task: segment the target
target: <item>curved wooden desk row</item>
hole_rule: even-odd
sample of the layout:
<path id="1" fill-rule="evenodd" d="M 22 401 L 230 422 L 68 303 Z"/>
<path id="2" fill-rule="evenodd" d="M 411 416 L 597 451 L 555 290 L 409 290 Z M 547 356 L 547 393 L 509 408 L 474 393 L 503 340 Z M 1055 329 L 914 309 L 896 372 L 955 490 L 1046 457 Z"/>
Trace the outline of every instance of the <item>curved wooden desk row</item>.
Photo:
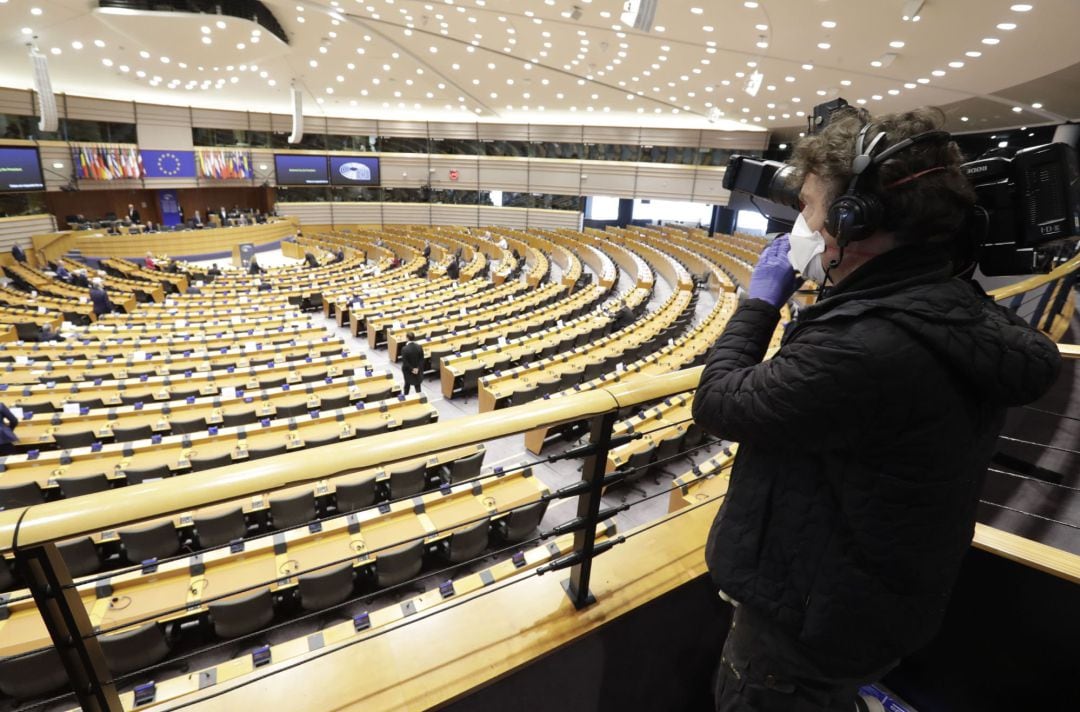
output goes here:
<path id="1" fill-rule="evenodd" d="M 613 322 L 611 317 L 603 313 L 589 313 L 564 323 L 560 318 L 555 325 L 537 331 L 527 328 L 526 335 L 511 339 L 501 338 L 499 343 L 458 354 L 443 356 L 438 362 L 443 396 L 449 399 L 459 389 L 469 393 L 477 387 L 480 377 L 498 368 L 512 367 L 526 361 L 554 354 L 575 346 L 583 346 L 607 334 Z M 537 326 L 550 322 L 545 320 Z"/>
<path id="2" fill-rule="evenodd" d="M 148 477 L 161 477 L 171 473 L 191 471 L 200 461 L 219 466 L 246 459 L 271 455 L 299 448 L 336 442 L 386 430 L 434 422 L 439 415 L 424 395 L 414 394 L 368 404 L 358 400 L 354 406 L 326 411 L 314 411 L 302 417 L 264 418 L 255 426 L 212 427 L 208 431 L 173 435 L 153 435 L 150 439 L 108 444 L 99 443 L 88 446 L 0 458 L 0 486 L 10 486 L 33 482 L 42 488 L 65 485 L 59 479 L 103 474 L 113 480 L 124 480 L 138 472 Z"/>
<path id="3" fill-rule="evenodd" d="M 246 391 L 241 388 L 215 396 L 198 398 L 190 396 L 181 402 L 134 404 L 120 407 L 88 409 L 80 408 L 79 412 L 44 414 L 38 417 L 31 411 L 24 411 L 17 431 L 21 446 L 45 449 L 56 446 L 67 436 L 85 436 L 91 440 L 108 442 L 117 435 L 116 430 L 150 427 L 152 431 L 164 434 L 197 432 L 225 422 L 254 424 L 263 418 L 294 416 L 313 410 L 330 410 L 360 401 L 368 402 L 388 398 L 400 392 L 390 369 L 382 371 L 334 379 Z"/>
<path id="4" fill-rule="evenodd" d="M 323 313 L 326 318 L 334 317 L 338 326 L 345 326 L 349 324 L 353 309 L 362 309 L 369 296 L 392 300 L 394 296 L 407 296 L 422 290 L 433 288 L 440 289 L 455 283 L 445 278 L 435 278 L 427 279 L 409 275 L 404 279 L 393 282 L 383 282 L 383 286 L 364 285 L 356 294 L 341 294 L 329 299 L 324 294 L 323 305 Z M 365 327 L 361 317 L 357 322 L 361 328 Z"/>
<path id="5" fill-rule="evenodd" d="M 685 507 L 692 506 L 709 499 L 720 498 L 726 495 L 731 471 L 738 448 L 738 444 L 733 444 L 725 448 L 723 452 L 695 466 L 689 471 L 675 478 L 669 501 L 669 512 L 674 512 Z"/>
<path id="6" fill-rule="evenodd" d="M 52 342 L 18 342 L 0 343 L 0 362 L 22 356 L 29 358 L 63 362 L 74 359 L 99 359 L 109 357 L 124 357 L 133 352 L 139 351 L 160 355 L 184 356 L 226 348 L 231 350 L 242 349 L 249 343 L 273 346 L 293 342 L 315 340 L 328 333 L 326 328 L 309 322 L 293 331 L 280 327 L 274 330 L 252 329 L 241 331 L 222 331 L 209 335 L 205 333 L 174 338 L 158 337 L 98 340 L 86 338 L 70 338 L 66 341 Z"/>
<path id="7" fill-rule="evenodd" d="M 416 614 L 438 615 L 442 604 L 460 600 L 498 583 L 530 571 L 572 551 L 573 535 L 566 535 L 521 551 L 519 562 L 505 560 L 474 573 L 452 578 L 452 593 L 447 597 L 436 587 L 404 601 L 368 611 L 368 627 L 358 631 L 353 621 L 327 624 L 315 633 L 271 645 L 269 654 L 272 661 L 268 668 L 256 667 L 250 655 L 208 668 L 163 680 L 158 684 L 155 702 L 138 709 L 152 709 L 155 704 L 168 704 L 199 691 L 213 690 L 215 686 L 238 682 L 256 675 L 264 675 L 276 665 L 299 660 L 317 650 L 326 650 L 364 643 L 365 639 L 408 622 Z M 597 525 L 596 539 L 598 543 L 616 535 L 616 528 L 613 519 Z M 134 709 L 134 692 L 127 692 L 120 695 L 124 709 Z"/>
<path id="8" fill-rule="evenodd" d="M 167 291 L 174 291 L 184 294 L 190 285 L 188 275 L 184 273 L 176 273 L 160 270 L 151 270 L 125 259 L 113 258 L 101 260 L 101 265 L 132 278 L 133 281 L 143 281 L 153 284 L 159 284 L 165 289 L 165 285 L 169 285 Z"/>
<path id="9" fill-rule="evenodd" d="M 119 380 L 147 375 L 165 376 L 193 372 L 224 372 L 230 367 L 243 369 L 252 368 L 270 362 L 280 363 L 291 362 L 307 358 L 321 359 L 342 353 L 345 349 L 344 339 L 336 336 L 318 340 L 283 345 L 262 349 L 260 344 L 249 342 L 238 351 L 222 348 L 213 353 L 175 357 L 168 355 L 135 352 L 122 361 L 111 356 L 101 359 L 79 362 L 74 361 L 57 363 L 52 361 L 40 362 L 18 357 L 12 362 L 0 369 L 0 383 L 12 385 L 65 380 L 80 382 L 97 378 Z"/>
<path id="10" fill-rule="evenodd" d="M 43 292 L 26 293 L 7 287 L 0 287 L 0 299 L 12 309 L 21 309 L 25 312 L 34 312 L 40 315 L 59 315 L 70 320 L 78 320 L 84 317 L 92 322 L 96 319 L 89 297 L 89 290 L 81 290 L 79 297 L 71 298 L 54 296 Z M 114 304 L 128 311 L 134 310 L 136 299 L 132 296 L 125 299 L 116 300 Z"/>
<path id="11" fill-rule="evenodd" d="M 227 319 L 234 317 L 243 317 L 251 319 L 260 319 L 287 314 L 294 319 L 302 318 L 302 314 L 293 306 L 284 301 L 272 303 L 252 303 L 246 298 L 240 298 L 236 300 L 241 306 L 232 307 L 196 308 L 170 307 L 122 314 L 114 312 L 100 317 L 98 321 L 101 326 L 116 325 L 122 327 L 128 327 L 176 320 L 188 323 L 196 323 Z"/>
<path id="12" fill-rule="evenodd" d="M 3 306 L 0 301 L 0 325 L 3 329 L 1 342 L 11 342 L 19 339 L 19 330 L 14 326 L 19 325 L 32 325 L 36 330 L 46 324 L 52 327 L 54 331 L 59 331 L 65 319 L 62 313 L 49 310 L 40 311 L 36 310 L 30 311 L 20 308 Z"/>
<path id="13" fill-rule="evenodd" d="M 373 349 L 385 340 L 389 344 L 392 337 L 397 344 L 408 331 L 415 331 L 418 336 L 427 337 L 434 331 L 447 331 L 473 327 L 480 323 L 503 317 L 507 309 L 515 311 L 537 308 L 566 290 L 566 286 L 559 284 L 547 284 L 537 290 L 522 282 L 511 281 L 475 296 L 463 299 L 453 299 L 443 303 L 436 308 L 406 312 L 390 317 L 369 318 L 367 322 L 368 342 Z"/>
<path id="14" fill-rule="evenodd" d="M 566 374 L 585 374 L 588 367 L 606 363 L 621 358 L 625 353 L 654 338 L 687 310 L 691 303 L 691 292 L 680 290 L 673 293 L 663 305 L 645 318 L 608 335 L 596 342 L 565 353 L 502 372 L 497 370 L 493 375 L 482 378 L 479 384 L 479 401 L 480 413 L 508 405 L 511 398 L 542 386 L 558 382 Z"/>
<path id="15" fill-rule="evenodd" d="M 449 288 L 416 290 L 413 297 L 404 299 L 391 297 L 372 300 L 360 298 L 358 306 L 350 308 L 350 319 L 355 317 L 358 323 L 362 322 L 367 333 L 369 345 L 374 338 L 379 344 L 384 341 L 383 329 L 388 325 L 412 316 L 428 313 L 437 313 L 441 306 L 458 302 L 480 303 L 486 291 L 491 287 L 491 283 L 484 279 L 473 279 L 466 282 L 452 283 Z M 449 281 L 442 278 L 438 282 Z"/>
<path id="16" fill-rule="evenodd" d="M 616 423 L 612 434 L 638 434 L 642 437 L 610 450 L 605 471 L 610 472 L 625 466 L 633 468 L 647 466 L 653 452 L 660 450 L 661 443 L 672 441 L 664 450 L 664 457 L 673 456 L 680 451 L 684 438 L 693 425 L 691 411 L 693 391 L 668 398 L 632 417 Z M 663 459 L 658 451 L 655 459 Z"/>
<path id="17" fill-rule="evenodd" d="M 475 279 L 464 282 L 458 282 L 442 277 L 421 278 L 416 277 L 391 284 L 387 287 L 361 288 L 348 299 L 337 303 L 324 300 L 324 304 L 333 304 L 340 325 L 350 322 L 355 323 L 359 329 L 366 329 L 367 318 L 377 317 L 385 311 L 410 309 L 438 303 L 454 297 L 471 295 L 487 287 L 485 280 Z"/>
<path id="18" fill-rule="evenodd" d="M 183 400 L 191 396 L 205 396 L 217 394 L 223 387 L 244 388 L 249 390 L 280 385 L 284 383 L 295 384 L 343 375 L 351 375 L 368 365 L 366 356 L 358 354 L 343 354 L 316 360 L 278 363 L 270 362 L 261 367 L 237 370 L 231 367 L 223 372 L 208 372 L 185 374 L 178 376 L 143 376 L 136 379 L 106 381 L 102 379 L 80 384 L 61 384 L 51 383 L 11 387 L 0 383 L 0 397 L 7 398 L 7 404 L 36 411 L 62 410 L 65 403 L 79 403 L 84 407 L 93 408 L 145 401 L 162 401 Z"/>
<path id="19" fill-rule="evenodd" d="M 281 327 L 296 328 L 307 319 L 302 312 L 291 311 L 257 316 L 233 316 L 229 318 L 213 318 L 209 320 L 191 321 L 184 319 L 160 322 L 143 322 L 137 321 L 127 324 L 116 321 L 94 324 L 79 331 L 81 335 L 103 339 L 115 338 L 118 334 L 128 338 L 144 335 L 174 335 L 178 333 L 210 333 L 239 327 L 273 329 Z"/>
<path id="20" fill-rule="evenodd" d="M 496 475 L 403 501 L 332 517 L 312 526 L 271 533 L 246 540 L 241 552 L 233 553 L 227 545 L 158 563 L 152 572 L 139 568 L 77 586 L 95 628 L 120 628 L 147 617 L 175 622 L 205 614 L 204 598 L 219 597 L 260 583 L 281 592 L 294 588 L 297 574 L 351 559 L 356 567 L 370 566 L 384 550 L 420 539 L 430 544 L 448 536 L 456 527 L 502 515 L 514 507 L 537 501 L 550 490 L 527 469 L 504 475 Z M 18 590 L 9 595 L 8 615 L 0 624 L 0 657 L 50 646 L 49 636 L 34 601 Z M 349 481 L 372 475 L 363 473 L 339 479 Z"/>
<path id="21" fill-rule="evenodd" d="M 552 283 L 530 293 L 517 293 L 508 295 L 503 303 L 489 302 L 476 310 L 459 312 L 457 319 L 459 325 L 453 326 L 454 316 L 448 315 L 413 326 L 393 325 L 386 330 L 386 339 L 390 358 L 396 362 L 401 347 L 407 342 L 407 332 L 413 331 L 430 355 L 449 353 L 478 346 L 477 333 L 497 333 L 503 326 L 513 328 L 517 324 L 537 314 L 548 315 L 555 310 L 561 311 L 571 297 L 570 288 L 563 284 Z"/>

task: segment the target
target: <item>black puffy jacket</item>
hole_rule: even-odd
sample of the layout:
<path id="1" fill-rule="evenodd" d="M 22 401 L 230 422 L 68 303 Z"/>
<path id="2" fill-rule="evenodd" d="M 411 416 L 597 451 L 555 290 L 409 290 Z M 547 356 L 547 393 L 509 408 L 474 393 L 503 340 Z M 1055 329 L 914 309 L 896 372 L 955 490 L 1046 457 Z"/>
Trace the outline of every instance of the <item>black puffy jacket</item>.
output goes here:
<path id="1" fill-rule="evenodd" d="M 773 359 L 761 362 L 779 318 L 778 310 L 760 299 L 743 302 L 710 353 L 693 404 L 693 417 L 706 431 L 740 443 L 727 496 L 709 534 L 705 555 L 715 583 L 729 597 L 760 609 L 802 643 L 831 673 L 856 675 L 873 671 L 923 646 L 938 627 L 962 559 L 972 537 L 978 495 L 1008 407 L 1033 401 L 1051 386 L 1061 365 L 1055 344 L 989 300 L 975 284 L 953 277 L 944 251 L 905 246 L 873 259 L 843 281 L 827 298 L 801 312 Z"/>

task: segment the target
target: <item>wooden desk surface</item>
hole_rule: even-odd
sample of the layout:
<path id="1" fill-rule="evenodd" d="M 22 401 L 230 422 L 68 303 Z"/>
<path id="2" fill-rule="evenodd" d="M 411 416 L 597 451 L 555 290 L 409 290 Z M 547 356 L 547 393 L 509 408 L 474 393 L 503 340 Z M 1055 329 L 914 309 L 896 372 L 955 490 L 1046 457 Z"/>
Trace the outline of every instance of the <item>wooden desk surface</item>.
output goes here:
<path id="1" fill-rule="evenodd" d="M 378 551 L 416 537 L 430 539 L 478 517 L 494 515 L 514 506 L 535 500 L 548 489 L 532 475 L 511 474 L 483 479 L 481 494 L 473 494 L 473 484 L 458 485 L 449 496 L 436 491 L 422 496 L 426 511 L 416 515 L 413 500 L 391 505 L 391 512 L 382 515 L 375 506 L 353 516 L 340 516 L 323 522 L 321 531 L 313 533 L 304 527 L 281 533 L 271 533 L 246 542 L 244 552 L 232 555 L 226 547 L 200 553 L 205 572 L 198 576 L 191 576 L 189 557 L 161 564 L 156 572 L 144 575 L 138 570 L 110 577 L 111 595 L 98 599 L 94 584 L 80 586 L 83 601 L 95 627 L 114 628 L 142 618 L 166 615 L 171 608 L 187 608 L 175 617 L 189 618 L 205 610 L 202 600 L 262 582 L 274 588 L 293 586 L 297 572 L 352 557 L 356 566 L 378 558 Z M 0 623 L 0 657 L 49 646 L 49 636 L 32 599 L 9 604 L 10 617 Z M 358 533 L 349 534 L 350 518 L 360 524 Z M 281 553 L 282 539 L 287 550 Z"/>

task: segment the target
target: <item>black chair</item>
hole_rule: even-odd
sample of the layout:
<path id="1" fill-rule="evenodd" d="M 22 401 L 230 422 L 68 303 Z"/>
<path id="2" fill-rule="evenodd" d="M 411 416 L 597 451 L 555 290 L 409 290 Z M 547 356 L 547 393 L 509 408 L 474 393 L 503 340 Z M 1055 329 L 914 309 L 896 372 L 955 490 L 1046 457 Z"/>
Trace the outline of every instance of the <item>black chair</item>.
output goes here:
<path id="1" fill-rule="evenodd" d="M 209 616 L 214 633 L 220 638 L 234 638 L 253 633 L 269 625 L 274 617 L 273 598 L 269 588 L 229 599 L 221 600 L 208 604 Z"/>
<path id="2" fill-rule="evenodd" d="M 94 432 L 90 431 L 83 431 L 72 433 L 56 433 L 53 435 L 57 448 L 65 450 L 89 446 L 98 439 Z"/>
<path id="3" fill-rule="evenodd" d="M 375 503 L 377 492 L 376 481 L 373 476 L 365 476 L 355 480 L 342 479 L 334 481 L 336 509 L 340 512 L 348 512 L 371 506 Z"/>
<path id="4" fill-rule="evenodd" d="M 422 570 L 423 562 L 424 543 L 421 539 L 411 543 L 377 553 L 375 564 L 377 587 L 382 588 L 398 584 L 413 578 Z"/>
<path id="5" fill-rule="evenodd" d="M 299 403 L 301 404 L 276 406 L 276 418 L 290 418 L 299 417 L 307 414 L 309 409 L 306 403 Z"/>
<path id="6" fill-rule="evenodd" d="M 426 413 L 403 419 L 400 426 L 402 429 L 420 426 L 435 422 L 437 414 L 433 412 L 431 413 Z"/>
<path id="7" fill-rule="evenodd" d="M 340 396 L 321 399 L 320 410 L 325 411 L 335 410 L 348 407 L 350 404 L 350 400 L 347 394 Z"/>
<path id="8" fill-rule="evenodd" d="M 439 542 L 437 550 L 440 557 L 451 563 L 462 563 L 476 557 L 486 549 L 488 545 L 490 529 L 490 520 L 486 519 L 453 531 L 447 539 Z"/>
<path id="9" fill-rule="evenodd" d="M 15 580 L 15 575 L 6 557 L 0 556 L 0 591 L 6 591 L 14 588 Z"/>
<path id="10" fill-rule="evenodd" d="M 123 530 L 119 530 L 119 536 L 124 548 L 125 556 L 131 563 L 137 563 L 155 558 L 160 559 L 175 555 L 180 549 L 180 543 L 176 528 L 172 521 L 165 521 L 144 528 Z"/>
<path id="11" fill-rule="evenodd" d="M 130 442 L 140 440 L 149 440 L 154 433 L 152 427 L 148 424 L 129 428 L 113 428 L 114 442 Z"/>
<path id="12" fill-rule="evenodd" d="M 250 424 L 257 421 L 256 413 L 254 409 L 239 412 L 223 413 L 220 425 L 220 427 L 233 427 Z"/>
<path id="13" fill-rule="evenodd" d="M 225 544 L 234 540 L 244 538 L 247 533 L 247 526 L 242 508 L 238 507 L 222 513 L 204 516 L 196 516 L 193 521 L 196 539 L 200 548 L 208 548 Z"/>
<path id="14" fill-rule="evenodd" d="M 111 488 L 111 482 L 104 472 L 92 475 L 77 477 L 57 477 L 57 483 L 64 498 L 75 497 L 104 491 Z"/>
<path id="15" fill-rule="evenodd" d="M 208 426 L 204 419 L 198 417 L 197 419 L 180 421 L 171 421 L 171 432 L 174 434 L 184 434 L 201 433 L 207 430 Z"/>
<path id="16" fill-rule="evenodd" d="M 293 496 L 281 498 L 271 498 L 269 503 L 271 519 L 274 528 L 283 529 L 308 523 L 316 518 L 316 511 L 315 496 L 313 491 L 307 491 Z"/>
<path id="17" fill-rule="evenodd" d="M 226 453 L 214 456 L 202 458 L 193 458 L 191 461 L 192 471 L 197 472 L 222 467 L 233 464 L 232 454 L 227 452 Z"/>
<path id="18" fill-rule="evenodd" d="M 110 635 L 101 635 L 98 639 L 109 670 L 115 675 L 121 675 L 150 666 L 166 658 L 170 652 L 171 644 L 162 625 L 158 622 L 154 621 L 126 631 Z"/>
<path id="19" fill-rule="evenodd" d="M 506 516 L 494 522 L 493 529 L 497 537 L 505 542 L 512 543 L 525 540 L 529 535 L 537 529 L 546 511 L 548 504 L 546 500 L 526 506 L 511 510 Z"/>
<path id="20" fill-rule="evenodd" d="M 50 647 L 25 656 L 0 660 L 0 692 L 11 698 L 24 700 L 43 696 L 60 690 L 69 686 L 68 678 L 57 650 Z"/>
<path id="21" fill-rule="evenodd" d="M 72 577 L 76 578 L 98 572 L 101 568 L 102 563 L 100 554 L 90 536 L 57 544 L 58 551 L 65 562 Z"/>
<path id="22" fill-rule="evenodd" d="M 353 591 L 355 578 L 352 563 L 346 563 L 336 567 L 325 569 L 302 575 L 298 579 L 298 584 L 300 603 L 302 608 L 307 611 L 315 611 L 330 607 L 343 602 L 349 598 Z"/>
<path id="23" fill-rule="evenodd" d="M 424 491 L 427 482 L 427 475 L 426 464 L 422 461 L 416 464 L 397 471 L 391 470 L 389 474 L 389 497 L 393 500 L 418 494 Z"/>
<path id="24" fill-rule="evenodd" d="M 249 451 L 249 457 L 252 459 L 256 459 L 273 456 L 286 453 L 289 450 L 283 442 L 282 444 L 260 449 L 253 449 Z"/>
<path id="25" fill-rule="evenodd" d="M 381 434 L 390 431 L 390 425 L 388 421 L 381 421 L 376 424 L 370 425 L 363 427 L 358 427 L 355 429 L 357 437 L 363 437 Z"/>
<path id="26" fill-rule="evenodd" d="M 34 482 L 27 482 L 22 484 L 0 487 L 0 509 L 10 509 L 18 507 L 30 506 L 44 502 L 44 496 L 38 485 Z"/>
<path id="27" fill-rule="evenodd" d="M 386 399 L 392 396 L 395 390 L 393 384 L 383 389 L 366 394 L 362 399 L 366 402 L 373 402 Z"/>
<path id="28" fill-rule="evenodd" d="M 149 480 L 165 479 L 173 474 L 166 463 L 147 468 L 137 469 L 128 469 L 124 471 L 126 482 L 128 486 L 137 485 Z"/>
<path id="29" fill-rule="evenodd" d="M 676 431 L 669 436 L 660 441 L 655 449 L 655 463 L 651 469 L 655 471 L 664 471 L 666 467 L 673 465 L 682 451 L 684 437 L 684 433 Z"/>
<path id="30" fill-rule="evenodd" d="M 449 484 L 478 476 L 480 474 L 483 461 L 486 452 L 482 450 L 474 454 L 454 461 L 446 465 L 441 465 L 439 473 L 440 477 L 445 483 Z"/>

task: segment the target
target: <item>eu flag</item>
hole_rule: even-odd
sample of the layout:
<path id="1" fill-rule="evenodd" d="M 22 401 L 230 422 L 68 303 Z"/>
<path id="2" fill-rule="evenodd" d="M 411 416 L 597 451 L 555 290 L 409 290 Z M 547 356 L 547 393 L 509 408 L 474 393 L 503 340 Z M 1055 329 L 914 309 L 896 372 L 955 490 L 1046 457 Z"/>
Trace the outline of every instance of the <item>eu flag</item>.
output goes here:
<path id="1" fill-rule="evenodd" d="M 191 178 L 195 177 L 194 151 L 152 150 L 140 150 L 146 178 Z"/>

